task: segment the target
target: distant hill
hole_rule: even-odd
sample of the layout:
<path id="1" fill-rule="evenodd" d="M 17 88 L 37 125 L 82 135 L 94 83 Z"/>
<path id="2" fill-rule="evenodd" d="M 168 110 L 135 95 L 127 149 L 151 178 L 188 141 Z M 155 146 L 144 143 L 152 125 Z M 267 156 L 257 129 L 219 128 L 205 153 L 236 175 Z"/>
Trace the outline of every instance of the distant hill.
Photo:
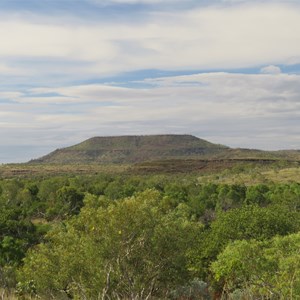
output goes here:
<path id="1" fill-rule="evenodd" d="M 265 151 L 252 149 L 230 148 L 226 146 L 209 142 L 191 135 L 169 135 L 120 136 L 104 137 L 94 137 L 73 146 L 56 150 L 47 155 L 29 162 L 34 164 L 38 163 L 47 164 L 137 164 L 145 162 L 159 162 L 167 160 L 220 160 L 246 160 L 244 161 L 254 160 L 258 162 L 261 160 L 279 160 L 300 161 L 300 150 Z"/>
<path id="2" fill-rule="evenodd" d="M 30 161 L 30 163 L 41 163 L 70 164 L 76 163 L 80 164 L 85 163 L 113 164 L 136 163 L 147 161 L 170 159 L 186 159 L 210 157 L 216 155 L 220 155 L 229 148 L 225 146 L 211 143 L 207 141 L 191 135 L 146 135 L 144 136 L 124 136 L 102 137 L 94 137 L 76 145 L 62 149 L 58 149 L 51 153 L 38 159 Z"/>

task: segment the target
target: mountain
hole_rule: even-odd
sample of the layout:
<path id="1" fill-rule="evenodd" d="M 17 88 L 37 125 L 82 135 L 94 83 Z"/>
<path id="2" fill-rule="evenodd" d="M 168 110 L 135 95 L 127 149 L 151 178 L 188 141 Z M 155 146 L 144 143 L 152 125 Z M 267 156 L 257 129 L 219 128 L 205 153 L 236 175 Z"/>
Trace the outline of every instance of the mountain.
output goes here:
<path id="1" fill-rule="evenodd" d="M 169 135 L 122 136 L 104 137 L 94 137 L 76 145 L 62 149 L 58 149 L 48 155 L 32 161 L 29 163 L 38 163 L 73 164 L 92 163 L 107 164 L 136 163 L 148 161 L 167 159 L 182 159 L 203 158 L 209 156 L 220 154 L 230 148 L 225 146 L 211 143 L 207 141 L 191 135 Z"/>
<path id="2" fill-rule="evenodd" d="M 221 161 L 221 165 L 225 161 L 240 160 L 261 162 L 263 163 L 269 160 L 295 161 L 300 162 L 300 150 L 265 151 L 252 149 L 230 148 L 226 146 L 212 143 L 191 135 L 176 135 L 168 134 L 166 135 L 121 136 L 101 137 L 94 137 L 73 146 L 56 150 L 40 158 L 28 162 L 34 164 L 40 163 L 45 164 L 137 164 L 145 162 L 152 162 L 160 164 L 164 161 L 181 160 L 210 160 Z"/>

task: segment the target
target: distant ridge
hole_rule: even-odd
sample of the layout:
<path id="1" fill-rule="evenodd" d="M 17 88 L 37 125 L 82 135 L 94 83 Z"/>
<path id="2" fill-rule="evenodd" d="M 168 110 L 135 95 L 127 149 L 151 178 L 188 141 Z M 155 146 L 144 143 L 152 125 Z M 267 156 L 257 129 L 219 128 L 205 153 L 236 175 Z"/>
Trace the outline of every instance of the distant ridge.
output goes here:
<path id="1" fill-rule="evenodd" d="M 205 140 L 196 137 L 192 135 L 179 135 L 167 134 L 165 135 L 156 135 L 124 136 L 94 137 L 73 146 L 61 149 L 58 149 L 43 157 L 30 161 L 30 163 L 68 164 L 85 163 L 114 164 L 138 163 L 140 162 L 167 159 L 181 159 L 202 158 L 206 156 L 216 155 L 229 148 L 225 146 L 211 143 Z"/>

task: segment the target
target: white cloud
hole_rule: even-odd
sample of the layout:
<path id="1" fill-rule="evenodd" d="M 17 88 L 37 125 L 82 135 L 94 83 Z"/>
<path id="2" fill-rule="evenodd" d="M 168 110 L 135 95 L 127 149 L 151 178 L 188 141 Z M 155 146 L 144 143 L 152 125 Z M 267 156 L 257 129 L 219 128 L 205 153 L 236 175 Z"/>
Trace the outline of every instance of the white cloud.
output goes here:
<path id="1" fill-rule="evenodd" d="M 261 73 L 266 74 L 280 74 L 281 72 L 281 71 L 280 67 L 272 65 L 267 66 L 260 69 Z"/>
<path id="2" fill-rule="evenodd" d="M 17 75 L 24 75 L 26 74 L 25 71 L 20 68 L 12 67 L 6 64 L 0 64 L 0 76 L 2 75 L 6 76 Z"/>
<path id="3" fill-rule="evenodd" d="M 64 97 L 54 97 L 54 102 L 50 102 L 52 97 L 43 97 L 39 102 L 39 97 L 15 94 L 11 94 L 19 104 L 0 104 L 1 129 L 0 138 L 4 144 L 48 145 L 49 151 L 55 148 L 70 145 L 93 136 L 106 135 L 139 134 L 172 133 L 191 133 L 214 142 L 226 144 L 235 147 L 249 147 L 269 149 L 290 148 L 300 148 L 300 100 L 300 75 L 293 75 L 253 74 L 205 73 L 193 75 L 162 78 L 145 80 L 144 84 L 151 84 L 153 88 L 134 89 L 106 86 L 97 84 L 56 88 L 41 88 L 27 91 L 30 95 L 34 94 L 53 93 L 64 95 Z"/>
<path id="4" fill-rule="evenodd" d="M 2 20 L 0 23 L 0 35 L 2 39 L 0 50 L 0 56 L 11 56 L 37 58 L 41 57 L 54 58 L 63 58 L 68 60 L 73 59 L 95 61 L 104 58 L 110 60 L 115 54 L 114 47 L 110 41 L 107 41 L 107 33 L 100 27 L 82 26 L 74 26 L 74 24 L 66 24 L 66 26 L 58 26 L 49 24 L 37 23 L 32 23 L 27 20 L 18 20 L 12 21 Z"/>
<path id="5" fill-rule="evenodd" d="M 248 4 L 227 7 L 217 6 L 195 9 L 191 11 L 176 12 L 170 13 L 164 12 L 150 13 L 145 21 L 131 22 L 119 21 L 115 19 L 111 22 L 103 20 L 88 22 L 67 19 L 55 25 L 56 20 L 46 21 L 37 18 L 34 22 L 28 19 L 2 16 L 0 23 L 0 34 L 1 38 L 0 57 L 6 59 L 31 60 L 30 73 L 46 76 L 50 74 L 64 74 L 72 77 L 79 73 L 83 76 L 107 76 L 121 72 L 152 68 L 173 70 L 187 69 L 233 68 L 288 63 L 300 55 L 300 8 L 296 5 L 286 5 L 278 3 L 260 4 L 256 2 L 252 5 Z M 41 59 L 53 61 L 45 67 L 39 63 Z M 74 62 L 68 65 L 67 61 Z"/>
<path id="6" fill-rule="evenodd" d="M 21 97 L 23 94 L 20 92 L 14 91 L 10 91 L 12 92 L 0 92 L 0 99 L 12 99 L 10 100 Z"/>

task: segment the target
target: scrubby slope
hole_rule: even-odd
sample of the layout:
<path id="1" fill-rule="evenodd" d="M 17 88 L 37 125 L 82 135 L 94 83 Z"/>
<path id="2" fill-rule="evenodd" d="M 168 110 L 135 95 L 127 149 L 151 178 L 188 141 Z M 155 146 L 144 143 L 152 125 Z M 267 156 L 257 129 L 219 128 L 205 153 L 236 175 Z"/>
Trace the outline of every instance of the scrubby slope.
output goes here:
<path id="1" fill-rule="evenodd" d="M 220 153 L 227 149 L 225 146 L 214 144 L 191 135 L 151 135 L 147 136 L 129 136 L 107 137 L 95 137 L 87 140 L 79 144 L 63 149 L 58 149 L 51 153 L 41 158 L 31 161 L 37 163 L 58 163 L 62 164 L 73 163 L 134 163 L 152 160 L 163 159 L 197 158 Z"/>

